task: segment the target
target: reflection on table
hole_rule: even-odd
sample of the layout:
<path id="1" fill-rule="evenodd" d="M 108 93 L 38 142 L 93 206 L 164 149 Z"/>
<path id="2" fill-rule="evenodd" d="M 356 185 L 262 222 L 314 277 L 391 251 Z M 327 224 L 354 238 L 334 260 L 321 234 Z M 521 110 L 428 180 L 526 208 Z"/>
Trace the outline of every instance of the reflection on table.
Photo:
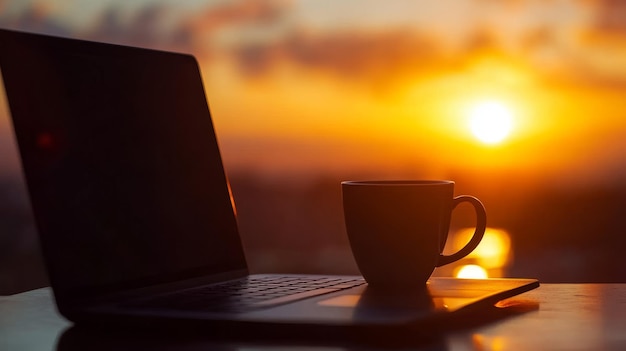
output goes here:
<path id="1" fill-rule="evenodd" d="M 430 339 L 417 339 L 410 345 L 401 345 L 402 349 L 423 350 L 604 350 L 626 350 L 626 284 L 543 284 L 540 288 L 502 302 L 488 313 L 491 317 L 465 321 Z M 213 335 L 208 331 L 202 335 L 187 335 L 174 332 L 147 333 L 136 331 L 114 331 L 73 327 L 55 312 L 50 289 L 40 289 L 25 293 L 0 298 L 0 350 L 7 350 L 58 351 L 85 350 L 184 350 L 326 350 L 387 349 L 399 346 L 391 340 L 381 340 L 375 344 L 364 344 L 354 340 L 316 340 L 262 339 L 237 340 L 236 336 L 224 337 Z"/>

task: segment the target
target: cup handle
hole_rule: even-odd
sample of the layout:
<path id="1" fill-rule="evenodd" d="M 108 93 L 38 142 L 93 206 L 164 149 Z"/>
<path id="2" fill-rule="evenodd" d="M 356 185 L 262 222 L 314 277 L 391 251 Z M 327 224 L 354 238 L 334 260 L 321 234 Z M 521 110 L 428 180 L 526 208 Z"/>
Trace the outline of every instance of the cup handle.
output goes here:
<path id="1" fill-rule="evenodd" d="M 451 255 L 446 255 L 440 254 L 437 266 L 438 267 L 454 262 L 466 256 L 476 248 L 482 239 L 486 228 L 486 212 L 484 206 L 476 197 L 465 195 L 454 197 L 452 209 L 453 211 L 461 202 L 469 202 L 475 209 L 477 219 L 475 231 L 470 241 L 459 251 Z"/>

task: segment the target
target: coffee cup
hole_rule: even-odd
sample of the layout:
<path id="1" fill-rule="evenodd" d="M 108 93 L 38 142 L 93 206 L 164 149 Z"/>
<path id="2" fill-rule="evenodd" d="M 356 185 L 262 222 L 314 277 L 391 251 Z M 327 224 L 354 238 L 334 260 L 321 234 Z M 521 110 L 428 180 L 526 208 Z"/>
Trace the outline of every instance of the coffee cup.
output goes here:
<path id="1" fill-rule="evenodd" d="M 484 206 L 476 197 L 465 195 L 454 197 L 454 182 L 446 180 L 378 180 L 374 181 L 342 181 L 342 192 L 345 223 L 349 241 L 357 265 L 368 284 L 373 287 L 415 287 L 424 286 L 436 267 L 455 262 L 472 252 L 480 242 L 486 228 L 486 212 Z M 466 202 L 473 206 L 476 214 L 476 226 L 473 236 L 463 248 L 449 256 L 442 253 L 448 234 L 452 212 L 460 204 Z"/>

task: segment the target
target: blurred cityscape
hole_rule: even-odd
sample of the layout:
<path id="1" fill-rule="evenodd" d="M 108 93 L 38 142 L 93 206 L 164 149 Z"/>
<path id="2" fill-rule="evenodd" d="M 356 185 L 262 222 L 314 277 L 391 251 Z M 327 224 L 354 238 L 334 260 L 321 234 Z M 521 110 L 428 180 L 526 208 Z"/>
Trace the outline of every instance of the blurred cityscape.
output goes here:
<path id="1" fill-rule="evenodd" d="M 168 1 L 162 0 L 80 2 L 68 0 L 0 0 L 0 27 L 191 53 L 198 58 L 236 205 L 244 247 L 252 272 L 358 273 L 349 248 L 342 217 L 340 181 L 351 179 L 454 179 L 457 193 L 478 196 L 487 208 L 489 229 L 481 247 L 471 256 L 455 264 L 437 269 L 436 275 L 534 277 L 546 282 L 625 282 L 626 208 L 626 64 L 626 2 L 603 0 L 585 1 L 501 1 L 479 0 L 412 1 L 346 1 L 298 0 Z M 0 292 L 25 289 L 46 284 L 3 91 L 0 95 Z M 460 246 L 474 222 L 472 211 L 462 206 L 455 211 L 446 253 Z"/>

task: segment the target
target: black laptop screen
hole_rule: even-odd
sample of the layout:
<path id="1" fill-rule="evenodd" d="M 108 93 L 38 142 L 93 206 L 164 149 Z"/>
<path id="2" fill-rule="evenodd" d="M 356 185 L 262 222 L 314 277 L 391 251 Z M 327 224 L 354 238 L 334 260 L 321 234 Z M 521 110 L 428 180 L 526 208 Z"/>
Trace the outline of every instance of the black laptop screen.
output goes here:
<path id="1" fill-rule="evenodd" d="M 230 196 L 197 64 L 192 56 L 69 40 L 0 32 L 0 62 L 25 174 L 51 280 L 56 293 L 81 294 L 124 285 L 143 284 L 247 268 L 238 234 Z"/>

